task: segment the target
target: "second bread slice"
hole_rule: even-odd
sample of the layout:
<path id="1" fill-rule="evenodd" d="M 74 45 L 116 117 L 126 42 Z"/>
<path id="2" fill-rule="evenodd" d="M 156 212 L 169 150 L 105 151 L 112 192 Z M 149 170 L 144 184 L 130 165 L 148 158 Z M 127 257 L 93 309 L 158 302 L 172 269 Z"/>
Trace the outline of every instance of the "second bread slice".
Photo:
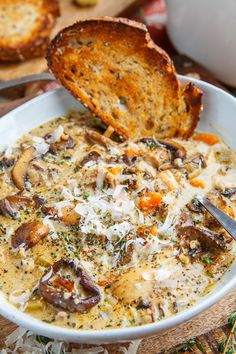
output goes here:
<path id="1" fill-rule="evenodd" d="M 57 0 L 0 0 L 0 61 L 21 61 L 40 56 L 45 54 L 49 43 L 49 35 L 55 23 L 57 16 L 59 16 L 59 4 Z"/>

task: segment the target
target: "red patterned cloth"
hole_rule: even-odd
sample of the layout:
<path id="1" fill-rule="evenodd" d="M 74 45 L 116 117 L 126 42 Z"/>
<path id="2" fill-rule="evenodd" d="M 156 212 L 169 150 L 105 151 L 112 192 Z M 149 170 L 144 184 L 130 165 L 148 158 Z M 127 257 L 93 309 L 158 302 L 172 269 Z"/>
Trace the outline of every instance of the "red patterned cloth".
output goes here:
<path id="1" fill-rule="evenodd" d="M 175 51 L 172 45 L 169 40 L 166 30 L 166 11 L 165 0 L 153 0 L 139 9 L 134 15 L 133 13 L 132 19 L 140 21 L 146 24 L 148 28 L 152 38 L 154 41 L 156 43 L 164 49 L 170 54 L 173 54 Z"/>

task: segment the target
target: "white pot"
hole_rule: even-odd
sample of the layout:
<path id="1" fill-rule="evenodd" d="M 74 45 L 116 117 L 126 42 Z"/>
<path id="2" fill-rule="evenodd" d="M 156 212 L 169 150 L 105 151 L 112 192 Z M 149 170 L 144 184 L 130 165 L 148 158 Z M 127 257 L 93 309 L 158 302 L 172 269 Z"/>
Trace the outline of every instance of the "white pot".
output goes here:
<path id="1" fill-rule="evenodd" d="M 236 87 L 236 0 L 166 0 L 167 4 L 167 28 L 170 38 L 178 52 L 187 55 L 201 64 L 214 74 L 216 78 L 225 83 Z"/>

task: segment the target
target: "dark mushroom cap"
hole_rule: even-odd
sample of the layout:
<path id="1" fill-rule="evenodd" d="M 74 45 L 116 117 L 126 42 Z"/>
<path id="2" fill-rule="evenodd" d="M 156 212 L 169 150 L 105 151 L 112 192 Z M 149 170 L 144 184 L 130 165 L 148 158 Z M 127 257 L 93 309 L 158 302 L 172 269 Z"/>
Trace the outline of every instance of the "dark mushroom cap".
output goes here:
<path id="1" fill-rule="evenodd" d="M 39 291 L 41 295 L 46 301 L 55 306 L 70 312 L 76 312 L 83 313 L 96 305 L 100 301 L 101 297 L 99 289 L 94 283 L 83 267 L 75 262 L 75 260 L 67 258 L 63 258 L 52 265 L 46 274 L 41 278 L 39 286 Z M 71 292 L 69 298 L 64 296 L 65 292 L 63 289 L 54 287 L 50 281 L 62 267 L 68 268 L 74 271 L 75 276 L 78 277 L 79 283 L 82 288 L 91 295 L 86 298 L 79 298 L 75 292 Z"/>
<path id="2" fill-rule="evenodd" d="M 34 158 L 35 149 L 32 145 L 22 152 L 21 156 L 19 156 L 19 157 L 11 172 L 13 182 L 17 188 L 22 192 L 25 188 L 25 181 L 27 174 L 28 168 L 30 163 Z"/>
<path id="3" fill-rule="evenodd" d="M 0 213 L 5 214 L 3 215 L 8 215 L 12 218 L 14 219 L 17 218 L 18 214 L 18 211 L 13 207 L 11 205 L 7 198 L 3 198 L 5 199 L 0 200 Z"/>
<path id="4" fill-rule="evenodd" d="M 226 189 L 225 191 L 221 192 L 222 195 L 226 197 L 230 197 L 229 198 L 233 196 L 236 196 L 236 187 L 234 188 Z"/>
<path id="5" fill-rule="evenodd" d="M 193 199 L 193 200 L 186 205 L 189 210 L 195 213 L 202 213 L 203 211 L 202 206 L 198 199 L 196 198 Z"/>
<path id="6" fill-rule="evenodd" d="M 227 241 L 223 235 L 224 234 L 220 233 L 214 232 L 206 228 L 200 227 L 198 227 L 194 225 L 186 225 L 188 226 L 183 226 L 179 228 L 179 235 L 182 237 L 187 238 L 190 240 L 198 240 L 203 250 L 204 249 L 210 250 L 217 249 L 226 250 L 227 248 Z"/>
<path id="7" fill-rule="evenodd" d="M 170 139 L 160 140 L 156 140 L 152 138 L 143 138 L 139 141 L 145 144 L 150 148 L 163 147 L 169 151 L 170 151 L 171 154 L 173 159 L 180 158 L 180 159 L 184 159 L 186 156 L 186 151 L 184 147 L 180 144 Z"/>
<path id="8" fill-rule="evenodd" d="M 186 157 L 186 151 L 184 147 L 180 144 L 169 139 L 164 139 L 166 140 L 158 140 L 158 143 L 162 146 L 164 147 L 172 153 L 174 159 L 178 158 L 183 159 Z"/>
<path id="9" fill-rule="evenodd" d="M 96 151 L 92 151 L 86 155 L 82 160 L 80 163 L 81 166 L 83 166 L 90 161 L 97 161 L 101 155 Z"/>
<path id="10" fill-rule="evenodd" d="M 1 200 L 0 201 L 0 213 L 5 214 L 3 215 L 8 215 L 12 218 L 14 219 L 18 217 L 18 210 L 26 205 L 31 203 L 32 201 L 32 199 L 31 198 L 18 195 L 10 195 L 12 196 L 8 196 Z"/>
<path id="11" fill-rule="evenodd" d="M 59 142 L 54 143 L 50 145 L 50 147 L 49 151 L 53 154 L 55 155 L 58 151 L 70 149 L 72 149 L 75 145 L 74 139 L 70 136 L 69 135 L 68 139 L 59 141 Z"/>
<path id="12" fill-rule="evenodd" d="M 27 249 L 31 248 L 37 244 L 38 242 L 49 234 L 49 228 L 41 222 L 34 221 L 32 222 L 25 223 L 18 228 L 14 234 L 11 239 L 12 246 L 15 248 L 19 247 L 23 244 L 25 245 L 25 249 Z"/>

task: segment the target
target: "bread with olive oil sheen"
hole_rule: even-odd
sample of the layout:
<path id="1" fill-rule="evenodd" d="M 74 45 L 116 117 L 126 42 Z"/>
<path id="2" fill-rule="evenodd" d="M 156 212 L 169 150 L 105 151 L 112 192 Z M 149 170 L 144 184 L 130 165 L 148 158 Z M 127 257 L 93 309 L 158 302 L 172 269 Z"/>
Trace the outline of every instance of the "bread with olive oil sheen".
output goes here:
<path id="1" fill-rule="evenodd" d="M 108 126 L 112 126 L 117 133 L 126 139 L 150 136 L 161 138 L 179 137 L 188 138 L 193 132 L 198 122 L 201 109 L 201 91 L 190 82 L 182 88 L 172 62 L 167 53 L 155 44 L 150 37 L 146 27 L 142 24 L 122 18 L 107 18 L 91 19 L 77 22 L 58 33 L 51 43 L 47 53 L 48 66 L 54 74 L 65 87 L 97 116 L 101 118 Z"/>

